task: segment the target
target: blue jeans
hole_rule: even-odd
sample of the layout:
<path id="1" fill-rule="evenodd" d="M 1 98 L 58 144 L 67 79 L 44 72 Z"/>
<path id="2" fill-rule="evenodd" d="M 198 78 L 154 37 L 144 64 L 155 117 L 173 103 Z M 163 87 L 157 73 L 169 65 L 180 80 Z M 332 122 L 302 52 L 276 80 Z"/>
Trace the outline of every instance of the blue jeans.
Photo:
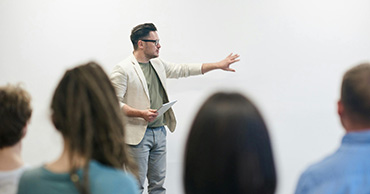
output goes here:
<path id="1" fill-rule="evenodd" d="M 139 174 L 139 180 L 138 180 L 141 193 L 143 192 L 145 179 L 147 176 L 148 180 L 148 194 L 165 194 L 167 190 L 163 187 L 166 173 L 166 130 L 164 126 L 161 127 L 153 128 L 147 128 L 144 136 L 141 142 L 137 145 L 130 145 L 130 151 L 138 166 Z"/>

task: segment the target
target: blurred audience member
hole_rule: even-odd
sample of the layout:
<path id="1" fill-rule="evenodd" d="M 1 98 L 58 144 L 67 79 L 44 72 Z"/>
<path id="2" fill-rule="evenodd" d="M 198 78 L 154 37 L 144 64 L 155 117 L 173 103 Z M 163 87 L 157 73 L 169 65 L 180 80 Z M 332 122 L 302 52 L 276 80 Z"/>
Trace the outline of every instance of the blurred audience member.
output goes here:
<path id="1" fill-rule="evenodd" d="M 27 129 L 27 125 L 31 116 L 32 112 L 30 104 L 31 99 L 29 93 L 19 86 L 9 85 L 0 87 L 0 194 L 14 194 L 17 192 L 18 182 L 21 175 L 24 171 L 26 167 L 21 156 L 21 148 L 22 150 L 21 139 L 25 136 Z"/>
<path id="2" fill-rule="evenodd" d="M 64 140 L 64 148 L 60 157 L 54 162 L 32 170 L 25 171 L 19 183 L 19 194 L 35 193 L 72 194 L 79 193 L 84 194 L 88 193 L 97 194 L 138 194 L 138 186 L 134 176 L 122 170 L 126 167 L 132 168 L 133 164 L 127 154 L 127 148 L 124 142 L 124 127 L 122 119 L 122 115 L 114 89 L 109 79 L 103 70 L 98 64 L 92 62 L 85 65 L 82 65 L 67 71 L 57 87 L 53 96 L 51 105 L 52 113 L 52 120 L 56 128 L 61 134 Z"/>
<path id="3" fill-rule="evenodd" d="M 271 194 L 275 192 L 276 186 L 276 174 L 272 150 L 268 131 L 264 121 L 261 115 L 255 106 L 250 100 L 238 93 L 216 93 L 209 98 L 202 106 L 197 114 L 190 130 L 190 133 L 186 145 L 185 156 L 184 179 L 185 194 L 223 194 L 227 193 L 234 194 Z"/>
<path id="4" fill-rule="evenodd" d="M 343 138 L 340 146 L 337 151 L 323 159 L 323 160 L 309 167 L 300 177 L 295 194 L 370 194 L 370 63 L 365 63 L 354 67 L 347 71 L 343 78 L 341 90 L 341 96 L 338 105 L 338 113 L 346 133 Z"/>

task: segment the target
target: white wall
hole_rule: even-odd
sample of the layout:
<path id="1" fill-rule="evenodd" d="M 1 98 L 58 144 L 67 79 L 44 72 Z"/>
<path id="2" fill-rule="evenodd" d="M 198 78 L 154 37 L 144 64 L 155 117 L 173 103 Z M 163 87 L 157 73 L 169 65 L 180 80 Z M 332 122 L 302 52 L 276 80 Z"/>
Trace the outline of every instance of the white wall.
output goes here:
<path id="1" fill-rule="evenodd" d="M 169 193 L 182 193 L 182 165 L 184 142 L 194 115 L 203 101 L 213 92 L 219 90 L 236 90 L 250 96 L 259 107 L 267 122 L 271 133 L 276 159 L 279 178 L 278 185 L 278 194 L 293 193 L 299 175 L 305 167 L 330 153 L 338 147 L 343 131 L 336 113 L 336 102 L 339 96 L 339 88 L 342 74 L 350 67 L 370 58 L 370 2 L 366 0 L 341 1 L 335 0 L 231 0 L 227 1 L 199 0 L 174 1 L 168 0 L 143 0 L 139 1 L 99 0 L 69 1 L 45 0 L 0 0 L 0 84 L 22 82 L 33 97 L 33 115 L 28 134 L 24 141 L 23 148 L 24 159 L 33 166 L 54 160 L 61 152 L 61 140 L 49 120 L 49 106 L 52 93 L 62 75 L 67 68 L 92 60 L 97 60 L 109 73 L 113 66 L 132 52 L 132 48 L 129 38 L 130 31 L 135 25 L 146 22 L 154 22 L 158 27 L 162 45 L 161 56 L 165 60 L 175 62 L 211 62 L 221 60 L 231 52 L 240 53 L 241 61 L 233 66 L 238 72 L 211 72 L 203 76 L 168 81 L 170 98 L 179 100 L 174 107 L 178 120 L 178 127 L 175 133 L 168 135 L 168 169 L 166 185 Z"/>

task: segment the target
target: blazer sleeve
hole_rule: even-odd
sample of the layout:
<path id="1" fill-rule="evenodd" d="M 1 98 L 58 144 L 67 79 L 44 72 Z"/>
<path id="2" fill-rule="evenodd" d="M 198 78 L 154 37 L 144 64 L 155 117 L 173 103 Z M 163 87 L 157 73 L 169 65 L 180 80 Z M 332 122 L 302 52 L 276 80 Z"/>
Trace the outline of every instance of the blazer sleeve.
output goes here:
<path id="1" fill-rule="evenodd" d="M 178 64 L 166 62 L 160 59 L 159 59 L 164 66 L 166 73 L 166 77 L 169 78 L 178 78 L 185 77 L 202 74 L 201 69 L 202 67 L 202 63 L 192 63 Z"/>
<path id="2" fill-rule="evenodd" d="M 115 66 L 110 76 L 110 79 L 114 88 L 115 88 L 116 94 L 120 104 L 121 109 L 125 104 L 123 100 L 127 90 L 127 83 L 128 77 L 127 73 L 123 70 L 121 66 L 117 65 L 118 66 Z"/>

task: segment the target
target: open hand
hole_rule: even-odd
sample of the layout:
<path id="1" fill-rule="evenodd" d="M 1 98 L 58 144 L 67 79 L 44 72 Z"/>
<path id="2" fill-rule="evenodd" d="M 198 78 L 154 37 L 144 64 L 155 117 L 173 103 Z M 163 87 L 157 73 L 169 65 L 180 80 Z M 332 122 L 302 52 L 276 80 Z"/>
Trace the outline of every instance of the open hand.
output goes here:
<path id="1" fill-rule="evenodd" d="M 226 57 L 226 58 L 219 62 L 218 63 L 218 67 L 223 70 L 228 71 L 236 72 L 235 71 L 235 69 L 230 68 L 230 65 L 234 63 L 239 61 L 240 60 L 239 57 L 241 55 L 231 53 L 231 54 Z"/>

